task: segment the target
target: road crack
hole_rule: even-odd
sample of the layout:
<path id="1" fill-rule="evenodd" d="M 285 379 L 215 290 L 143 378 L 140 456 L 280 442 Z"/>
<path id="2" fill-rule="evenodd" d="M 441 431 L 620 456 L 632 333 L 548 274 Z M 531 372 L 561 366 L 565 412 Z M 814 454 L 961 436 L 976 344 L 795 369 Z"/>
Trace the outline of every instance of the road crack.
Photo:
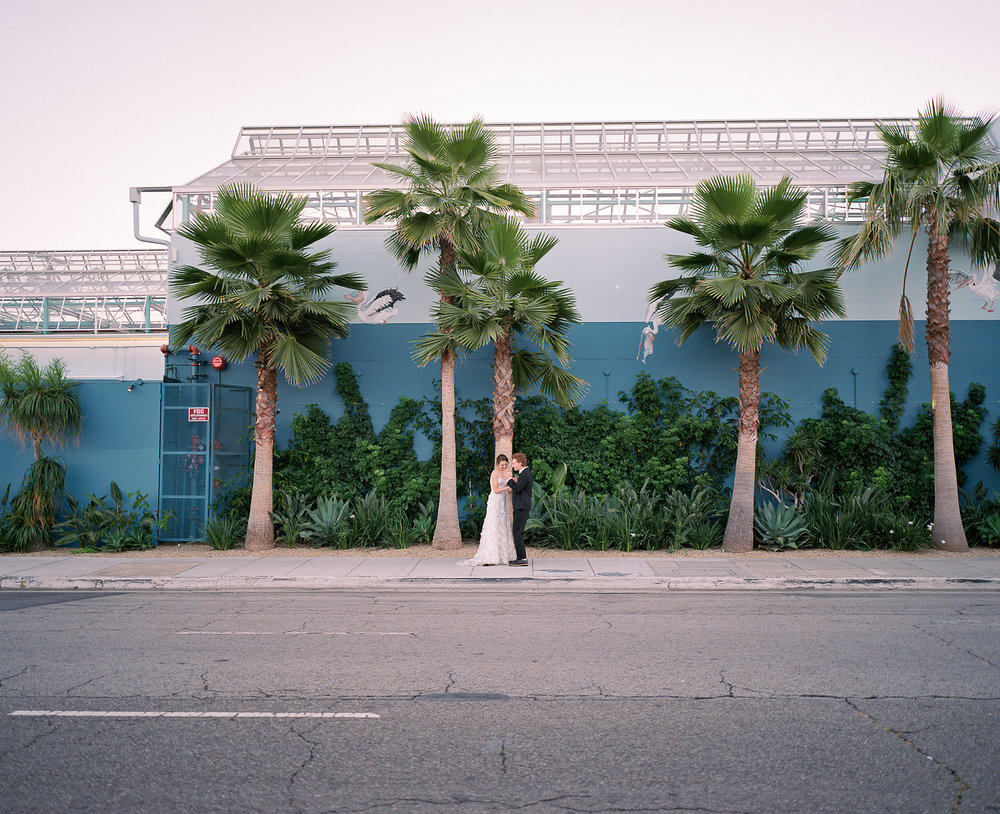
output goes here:
<path id="1" fill-rule="evenodd" d="M 952 648 L 973 658 L 983 662 L 995 668 L 1000 668 L 1000 665 L 972 651 L 962 647 L 947 639 L 941 635 L 923 628 L 916 624 L 916 629 L 925 635 L 935 639 Z"/>
<path id="2" fill-rule="evenodd" d="M 953 814 L 957 814 L 964 794 L 972 787 L 961 778 L 956 771 L 942 761 L 934 757 L 921 748 L 906 736 L 906 733 L 892 728 L 861 708 L 849 698 L 844 699 L 846 704 L 868 720 L 875 726 L 885 732 L 897 738 L 918 754 L 950 774 L 955 784 L 955 798 L 952 810 Z"/>
<path id="3" fill-rule="evenodd" d="M 0 688 L 2 688 L 5 682 L 18 678 L 22 676 L 34 667 L 36 665 L 27 665 L 22 669 L 18 672 L 4 677 L 0 677 Z"/>
<path id="4" fill-rule="evenodd" d="M 300 732 L 293 723 L 290 728 L 291 733 L 302 740 L 308 747 L 308 753 L 289 778 L 287 793 L 289 810 L 297 810 L 294 801 L 294 787 L 300 775 L 314 762 L 319 744 L 310 740 L 305 736 L 315 730 L 315 726 L 310 727 L 304 732 Z"/>
<path id="5" fill-rule="evenodd" d="M 734 685 L 727 679 L 724 668 L 719 670 L 720 681 L 727 689 L 727 696 L 731 698 L 735 698 Z"/>

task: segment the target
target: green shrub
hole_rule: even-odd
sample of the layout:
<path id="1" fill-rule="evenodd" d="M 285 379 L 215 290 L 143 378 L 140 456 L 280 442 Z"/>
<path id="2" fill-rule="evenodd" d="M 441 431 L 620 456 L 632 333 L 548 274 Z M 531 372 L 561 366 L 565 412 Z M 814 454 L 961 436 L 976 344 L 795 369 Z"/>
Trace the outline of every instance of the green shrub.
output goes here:
<path id="1" fill-rule="evenodd" d="M 704 550 L 722 545 L 724 533 L 724 528 L 721 520 L 708 517 L 701 517 L 692 520 L 688 528 L 687 542 L 689 547 L 696 550 Z"/>
<path id="2" fill-rule="evenodd" d="M 721 526 L 717 521 L 718 497 L 704 487 L 696 487 L 690 495 L 676 489 L 662 496 L 647 482 L 638 490 L 623 482 L 612 495 L 590 495 L 577 486 L 571 490 L 561 483 L 552 494 L 545 494 L 536 482 L 533 507 L 525 531 L 533 545 L 558 547 L 563 549 L 638 550 L 674 549 L 684 546 L 708 547 L 721 541 Z"/>
<path id="3" fill-rule="evenodd" d="M 64 496 L 65 468 L 60 460 L 44 456 L 32 462 L 25 474 L 20 489 L 10 501 L 1 530 L 4 536 L 0 538 L 0 550 L 20 552 L 40 550 L 52 546 L 55 527 L 55 513 Z"/>
<path id="4" fill-rule="evenodd" d="M 816 547 L 840 550 L 858 547 L 861 543 L 857 533 L 855 513 L 850 506 L 844 507 L 838 499 L 828 492 L 816 490 L 808 494 L 803 501 L 804 518 L 806 524 L 808 541 Z"/>
<path id="5" fill-rule="evenodd" d="M 432 540 L 436 522 L 436 506 L 434 502 L 429 500 L 421 504 L 412 525 L 414 543 L 430 543 Z"/>
<path id="6" fill-rule="evenodd" d="M 550 546 L 567 550 L 590 548 L 599 548 L 596 537 L 598 519 L 605 509 L 601 499 L 589 496 L 579 486 L 571 491 L 563 488 L 550 495 L 545 495 L 536 481 L 533 493 L 533 505 L 525 529 L 526 537 L 534 545 L 542 547 Z"/>
<path id="7" fill-rule="evenodd" d="M 977 529 L 982 542 L 990 546 L 996 546 L 1000 545 L 1000 514 L 995 513 L 984 516 L 979 522 Z"/>
<path id="8" fill-rule="evenodd" d="M 658 380 L 640 372 L 631 391 L 618 393 L 627 413 L 613 410 L 603 403 L 589 410 L 577 408 L 564 410 L 540 397 L 519 400 L 514 446 L 528 455 L 536 481 L 549 491 L 551 474 L 558 463 L 568 468 L 567 487 L 578 486 L 590 494 L 613 495 L 621 483 L 647 483 L 660 494 L 676 488 L 689 493 L 698 483 L 718 492 L 735 462 L 737 397 L 723 397 L 711 391 L 696 392 L 686 389 L 674 376 Z M 769 393 L 761 394 L 761 439 L 773 437 L 772 428 L 788 425 L 787 403 Z"/>
<path id="9" fill-rule="evenodd" d="M 284 544 L 292 548 L 301 541 L 309 519 L 310 500 L 298 492 L 281 490 L 276 493 L 274 503 L 276 507 L 271 513 L 275 528 L 275 545 Z"/>
<path id="10" fill-rule="evenodd" d="M 689 495 L 699 485 L 716 495 L 731 471 L 736 449 L 736 398 L 687 390 L 672 376 L 658 381 L 640 373 L 631 392 L 618 394 L 628 412 L 614 411 L 603 403 L 592 409 L 563 409 L 539 396 L 519 400 L 515 446 L 528 455 L 537 486 L 550 493 L 557 480 L 569 490 L 559 503 L 538 509 L 553 517 L 551 533 L 543 531 L 536 512 L 534 527 L 537 544 L 653 548 L 667 546 L 678 531 L 655 514 L 636 522 L 638 494 L 618 493 L 624 483 L 646 483 L 643 500 L 664 498 L 673 488 Z M 287 449 L 275 453 L 274 480 L 276 492 L 296 492 L 311 502 L 328 493 L 349 501 L 375 492 L 416 526 L 426 503 L 436 504 L 440 467 L 440 399 L 400 399 L 382 430 L 376 434 L 351 365 L 336 365 L 337 391 L 344 402 L 344 414 L 334 423 L 314 404 L 292 419 L 292 437 Z M 477 538 L 485 514 L 487 478 L 493 464 L 492 400 L 456 400 L 457 482 L 466 507 L 461 531 L 468 538 Z M 761 394 L 762 438 L 771 437 L 767 429 L 788 424 L 787 403 L 770 394 Z M 226 491 L 215 509 L 244 519 L 249 508 L 250 484 Z M 431 458 L 419 461 L 413 448 L 418 434 L 432 442 Z M 573 508 L 565 502 L 576 486 L 581 490 L 576 498 L 587 505 Z M 577 530 L 571 517 L 582 511 L 589 519 Z M 413 539 L 429 539 L 426 527 L 414 528 Z M 577 533 L 585 534 L 579 543 L 569 541 Z M 714 536 L 714 525 L 702 530 Z"/>
<path id="11" fill-rule="evenodd" d="M 664 497 L 664 514 L 665 544 L 660 546 L 672 549 L 684 547 L 694 547 L 696 533 L 699 545 L 707 548 L 706 542 L 711 536 L 713 528 L 712 523 L 720 514 L 718 495 L 703 486 L 696 486 L 689 495 L 680 490 L 673 490 Z"/>
<path id="12" fill-rule="evenodd" d="M 465 515 L 461 520 L 460 531 L 464 539 L 478 539 L 485 519 L 487 498 L 488 497 L 470 493 L 466 499 L 465 508 Z M 433 536 L 433 527 L 430 534 Z"/>
<path id="13" fill-rule="evenodd" d="M 352 504 L 353 514 L 349 516 L 349 527 L 348 547 L 377 547 L 393 540 L 393 531 L 396 527 L 399 519 L 399 512 L 390 505 L 389 501 L 374 490 L 361 497 L 355 498 Z"/>
<path id="14" fill-rule="evenodd" d="M 150 508 L 147 495 L 137 491 L 125 494 L 116 482 L 111 481 L 109 494 L 99 497 L 90 494 L 86 495 L 87 503 L 83 504 L 71 495 L 66 495 L 69 512 L 68 516 L 53 528 L 57 535 L 56 545 L 77 545 L 83 551 L 109 550 L 116 552 L 147 549 L 153 546 L 155 532 L 166 524 L 169 513 L 161 515 Z"/>
<path id="15" fill-rule="evenodd" d="M 913 551 L 928 545 L 930 541 L 928 522 L 924 519 L 918 519 L 899 510 L 885 492 L 872 487 L 864 487 L 845 497 L 837 497 L 825 490 L 817 490 L 809 494 L 804 504 L 804 512 L 808 538 L 813 545 L 837 550 L 850 549 L 859 550 L 886 549 Z"/>
<path id="16" fill-rule="evenodd" d="M 315 508 L 306 510 L 307 517 L 300 535 L 311 543 L 315 547 L 327 546 L 337 548 L 345 548 L 348 537 L 351 507 L 349 502 L 334 495 L 325 495 L 318 498 Z"/>
<path id="17" fill-rule="evenodd" d="M 983 532 L 984 525 L 991 516 L 1000 514 L 1000 495 L 996 492 L 991 493 L 981 481 L 974 486 L 971 494 L 960 489 L 961 511 L 964 525 L 970 546 L 981 545 L 995 545 Z"/>
<path id="18" fill-rule="evenodd" d="M 860 488 L 873 487 L 890 499 L 896 514 L 931 514 L 934 496 L 933 427 L 930 407 L 925 403 L 910 427 L 900 428 L 912 366 L 909 355 L 897 345 L 893 348 L 888 366 L 889 383 L 877 417 L 845 404 L 833 388 L 823 392 L 821 417 L 801 420 L 787 440 L 779 458 L 762 462 L 758 470 L 758 484 L 780 502 L 802 507 L 808 493 L 823 483 L 835 498 L 845 501 Z M 965 401 L 959 403 L 951 396 L 956 463 L 960 485 L 966 480 L 962 468 L 978 451 L 983 441 L 980 429 L 985 416 L 985 389 L 979 383 L 971 383 Z M 825 539 L 837 538 L 832 532 Z M 814 508 L 819 517 L 823 510 Z"/>
<path id="19" fill-rule="evenodd" d="M 797 549 L 807 530 L 805 519 L 794 507 L 781 504 L 763 503 L 755 507 L 754 525 L 758 545 L 762 548 L 772 550 Z"/>
<path id="20" fill-rule="evenodd" d="M 200 536 L 213 550 L 229 550 L 235 548 L 243 541 L 246 531 L 245 525 L 235 518 L 222 515 L 210 517 L 201 527 Z"/>
<path id="21" fill-rule="evenodd" d="M 414 541 L 414 532 L 413 525 L 405 515 L 397 511 L 392 517 L 388 525 L 388 540 L 395 548 L 400 549 L 410 548 Z"/>

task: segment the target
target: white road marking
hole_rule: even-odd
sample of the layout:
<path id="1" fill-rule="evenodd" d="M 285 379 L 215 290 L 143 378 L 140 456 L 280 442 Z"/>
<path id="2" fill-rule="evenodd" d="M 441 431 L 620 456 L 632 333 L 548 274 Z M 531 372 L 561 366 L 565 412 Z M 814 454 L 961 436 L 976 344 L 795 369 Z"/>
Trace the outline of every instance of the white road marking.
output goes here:
<path id="1" fill-rule="evenodd" d="M 306 635 L 339 636 L 370 635 L 375 636 L 409 636 L 416 635 L 408 632 L 376 632 L 354 631 L 216 631 L 182 630 L 175 633 L 179 635 L 214 635 L 237 636 L 245 635 L 252 636 L 295 636 Z"/>
<path id="2" fill-rule="evenodd" d="M 9 716 L 32 717 L 92 717 L 115 718 L 224 718 L 228 719 L 247 718 L 380 718 L 379 714 L 368 712 L 247 712 L 225 711 L 206 712 L 184 711 L 108 711 L 82 710 L 16 710 L 9 713 Z"/>

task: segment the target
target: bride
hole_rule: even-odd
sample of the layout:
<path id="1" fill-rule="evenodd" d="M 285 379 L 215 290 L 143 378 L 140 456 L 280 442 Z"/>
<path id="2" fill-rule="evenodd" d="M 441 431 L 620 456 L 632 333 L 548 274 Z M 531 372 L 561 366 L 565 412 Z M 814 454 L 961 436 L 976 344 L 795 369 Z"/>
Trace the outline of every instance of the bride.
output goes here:
<path id="1" fill-rule="evenodd" d="M 508 509 L 510 503 L 509 494 L 512 490 L 506 485 L 510 475 L 508 458 L 501 453 L 496 459 L 496 466 L 490 477 L 491 491 L 488 498 L 486 514 L 483 525 L 479 546 L 474 558 L 456 563 L 460 566 L 488 565 L 507 564 L 516 557 Z"/>

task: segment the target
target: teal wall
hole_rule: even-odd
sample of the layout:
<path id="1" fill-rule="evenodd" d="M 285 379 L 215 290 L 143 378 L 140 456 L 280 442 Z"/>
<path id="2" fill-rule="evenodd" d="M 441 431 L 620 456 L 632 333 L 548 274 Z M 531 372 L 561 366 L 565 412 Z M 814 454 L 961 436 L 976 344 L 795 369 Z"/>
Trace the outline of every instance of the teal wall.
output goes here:
<path id="1" fill-rule="evenodd" d="M 89 492 L 105 493 L 112 478 L 127 491 L 140 490 L 158 499 L 160 384 L 148 381 L 129 394 L 126 381 L 83 381 L 79 387 L 84 419 L 79 445 L 45 450 L 63 457 L 68 469 L 67 489 L 77 497 Z M 582 406 L 590 407 L 603 400 L 618 408 L 617 392 L 630 389 L 641 370 L 655 378 L 674 375 L 689 389 L 736 394 L 735 356 L 727 347 L 715 343 L 711 332 L 704 329 L 679 348 L 664 327 L 656 335 L 654 351 L 644 364 L 636 360 L 643 326 L 641 322 L 596 322 L 575 327 L 572 334 L 575 363 L 571 370 L 591 385 Z M 822 391 L 833 386 L 847 403 L 875 413 L 887 383 L 886 366 L 897 332 L 896 322 L 855 320 L 827 324 L 824 329 L 831 337 L 828 362 L 820 368 L 808 354 L 795 355 L 767 347 L 762 354 L 762 388 L 790 401 L 794 420 L 818 415 Z M 377 428 L 383 425 L 400 396 L 430 397 L 439 371 L 433 366 L 419 368 L 410 360 L 411 342 L 429 327 L 420 323 L 380 325 L 354 324 L 349 338 L 333 343 L 332 359 L 351 362 Z M 986 319 L 952 322 L 951 387 L 961 400 L 973 380 L 986 385 L 986 406 L 992 419 L 1000 413 L 1000 371 L 990 350 L 1000 346 L 1000 322 Z M 335 419 L 343 410 L 331 376 L 310 387 L 297 388 L 279 380 L 278 444 L 288 444 L 292 416 L 315 402 Z M 460 362 L 456 375 L 458 398 L 478 398 L 491 394 L 491 353 L 485 349 Z M 31 458 L 30 451 L 19 447 L 9 431 L 0 435 L 0 493 L 10 481 L 16 489 Z M 918 344 L 905 423 L 910 421 L 931 392 L 921 322 L 916 325 Z M 206 366 L 208 381 L 254 387 L 254 367 L 245 363 L 217 373 Z M 1000 479 L 981 455 L 967 467 L 971 484 L 981 480 L 1000 491 Z M 182 364 L 177 372 L 182 379 L 189 373 Z"/>
<path id="2" fill-rule="evenodd" d="M 113 479 L 127 492 L 138 490 L 150 496 L 151 505 L 155 506 L 158 494 L 160 383 L 147 381 L 128 393 L 129 381 L 89 380 L 78 383 L 78 391 L 83 417 L 79 443 L 70 443 L 62 447 L 42 446 L 46 455 L 64 459 L 67 471 L 67 492 L 81 499 L 87 493 L 106 495 Z M 10 482 L 12 493 L 18 489 L 25 471 L 32 461 L 30 445 L 23 448 L 5 428 L 0 435 L 0 496 Z"/>
<path id="3" fill-rule="evenodd" d="M 636 360 L 643 323 L 592 323 L 574 327 L 571 333 L 574 361 L 572 371 L 591 385 L 582 406 L 590 407 L 605 399 L 612 407 L 619 407 L 618 392 L 631 389 L 640 371 L 656 378 L 675 375 L 687 388 L 736 395 L 736 355 L 726 346 L 718 344 L 709 330 L 703 329 L 680 348 L 664 327 L 656 335 L 653 354 L 643 363 Z M 874 414 L 887 386 L 886 366 L 899 329 L 895 322 L 857 320 L 827 323 L 823 329 L 831 338 L 827 362 L 822 368 L 807 353 L 793 354 L 768 346 L 762 353 L 762 388 L 790 401 L 794 421 L 819 415 L 823 390 L 833 386 L 847 403 Z M 431 395 L 440 370 L 434 366 L 419 368 L 410 360 L 411 342 L 430 326 L 390 323 L 378 326 L 353 324 L 349 338 L 333 343 L 332 359 L 350 362 L 359 378 L 359 387 L 379 428 L 402 395 L 418 398 Z M 952 322 L 951 388 L 959 399 L 965 398 L 970 381 L 986 385 L 986 404 L 992 418 L 1000 414 L 1000 370 L 983 350 L 1000 346 L 1000 322 L 963 320 Z M 335 419 L 342 411 L 332 375 L 317 384 L 299 389 L 279 380 L 278 444 L 288 444 L 292 416 L 314 402 Z M 455 374 L 458 398 L 478 398 L 492 394 L 491 350 L 484 349 L 460 362 Z M 929 401 L 930 385 L 922 322 L 916 324 L 917 347 L 904 422 L 911 422 L 922 404 Z M 254 369 L 249 365 L 229 367 L 221 376 L 223 383 L 254 386 Z M 967 467 L 971 482 L 981 479 L 1000 490 L 1000 478 L 979 458 Z"/>

